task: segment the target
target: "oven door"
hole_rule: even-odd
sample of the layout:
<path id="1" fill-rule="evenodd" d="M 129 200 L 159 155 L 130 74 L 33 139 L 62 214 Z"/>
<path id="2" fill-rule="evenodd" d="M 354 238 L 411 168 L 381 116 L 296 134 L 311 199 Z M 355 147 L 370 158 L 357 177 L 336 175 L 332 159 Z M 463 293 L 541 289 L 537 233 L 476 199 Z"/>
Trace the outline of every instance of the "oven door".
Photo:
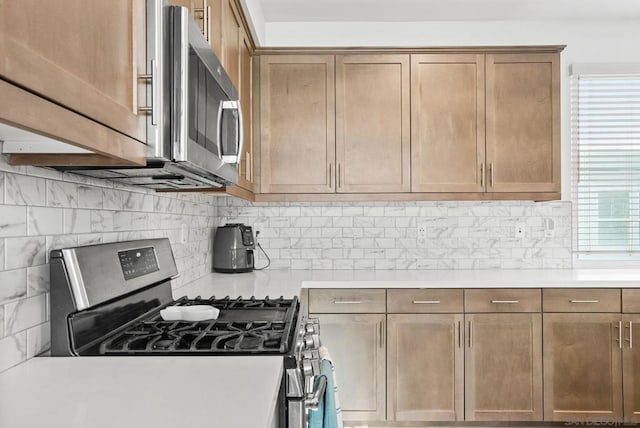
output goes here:
<path id="1" fill-rule="evenodd" d="M 181 7 L 171 7 L 170 20 L 172 46 L 171 51 L 172 70 L 171 107 L 172 161 L 188 163 L 189 167 L 211 172 L 231 183 L 237 183 L 239 155 L 242 149 L 242 118 L 237 92 L 215 54 L 186 9 Z"/>

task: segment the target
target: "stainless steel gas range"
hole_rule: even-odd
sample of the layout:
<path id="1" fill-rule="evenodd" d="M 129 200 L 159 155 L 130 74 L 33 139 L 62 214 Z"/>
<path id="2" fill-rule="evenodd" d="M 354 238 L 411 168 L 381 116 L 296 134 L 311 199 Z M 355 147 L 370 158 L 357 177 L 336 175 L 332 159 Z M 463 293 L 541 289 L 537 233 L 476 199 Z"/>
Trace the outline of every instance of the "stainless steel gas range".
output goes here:
<path id="1" fill-rule="evenodd" d="M 319 325 L 317 320 L 307 319 L 297 297 L 269 299 L 244 298 L 172 298 L 171 280 L 178 274 L 170 243 L 166 238 L 122 242 L 56 250 L 51 252 L 51 356 L 185 356 L 282 355 L 284 371 L 278 402 L 277 425 L 283 428 L 307 427 L 308 410 L 317 408 L 326 387 L 326 379 L 322 376 L 317 383 L 313 380 L 319 373 Z M 159 312 L 170 306 L 184 307 L 209 304 L 220 311 L 217 319 L 198 321 L 165 321 Z"/>

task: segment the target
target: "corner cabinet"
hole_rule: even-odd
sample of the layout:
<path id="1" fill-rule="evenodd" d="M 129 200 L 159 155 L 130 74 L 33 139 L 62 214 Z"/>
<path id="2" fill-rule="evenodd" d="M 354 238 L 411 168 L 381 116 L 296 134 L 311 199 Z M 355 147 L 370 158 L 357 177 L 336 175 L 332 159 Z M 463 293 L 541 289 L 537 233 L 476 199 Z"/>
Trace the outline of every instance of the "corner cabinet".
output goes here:
<path id="1" fill-rule="evenodd" d="M 144 1 L 99 1 L 95 0 L 25 1 L 0 0 L 0 99 L 0 121 L 24 129 L 84 148 L 126 164 L 144 162 L 146 134 L 146 115 L 138 111 L 138 91 L 144 89 L 137 77 L 146 71 L 145 56 L 146 31 Z"/>

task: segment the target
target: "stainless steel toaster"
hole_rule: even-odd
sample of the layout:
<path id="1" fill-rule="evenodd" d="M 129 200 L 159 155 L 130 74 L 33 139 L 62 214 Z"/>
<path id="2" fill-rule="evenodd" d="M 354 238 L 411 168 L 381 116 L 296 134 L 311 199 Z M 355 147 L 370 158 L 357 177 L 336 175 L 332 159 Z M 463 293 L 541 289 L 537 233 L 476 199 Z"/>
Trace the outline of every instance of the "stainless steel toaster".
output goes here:
<path id="1" fill-rule="evenodd" d="M 242 224 L 227 224 L 217 228 L 214 240 L 213 257 L 213 269 L 218 272 L 229 273 L 240 273 L 253 271 L 254 267 L 254 256 L 255 242 L 252 227 Z"/>

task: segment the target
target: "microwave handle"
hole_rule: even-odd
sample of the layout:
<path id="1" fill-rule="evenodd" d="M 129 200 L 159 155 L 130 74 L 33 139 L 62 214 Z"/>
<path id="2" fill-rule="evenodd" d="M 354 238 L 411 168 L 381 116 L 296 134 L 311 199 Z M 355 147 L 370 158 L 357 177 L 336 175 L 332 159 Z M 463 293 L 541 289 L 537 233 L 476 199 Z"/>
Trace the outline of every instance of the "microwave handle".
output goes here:
<path id="1" fill-rule="evenodd" d="M 238 129 L 236 133 L 238 139 L 237 142 L 237 150 L 238 156 L 237 163 L 239 164 L 241 160 L 242 153 L 244 142 L 244 136 L 243 123 L 244 121 L 241 107 L 239 99 L 236 103 L 237 103 L 238 118 L 237 125 Z"/>
<path id="2" fill-rule="evenodd" d="M 218 144 L 218 151 L 223 162 L 235 164 L 239 163 L 241 156 L 241 152 L 243 144 L 243 119 L 239 101 L 224 101 L 220 103 L 218 114 L 217 126 Z M 221 131 L 223 110 L 237 110 L 238 114 L 238 120 L 236 123 L 236 132 L 237 140 L 236 142 L 237 156 L 228 156 L 223 154 L 221 142 L 222 138 Z"/>

